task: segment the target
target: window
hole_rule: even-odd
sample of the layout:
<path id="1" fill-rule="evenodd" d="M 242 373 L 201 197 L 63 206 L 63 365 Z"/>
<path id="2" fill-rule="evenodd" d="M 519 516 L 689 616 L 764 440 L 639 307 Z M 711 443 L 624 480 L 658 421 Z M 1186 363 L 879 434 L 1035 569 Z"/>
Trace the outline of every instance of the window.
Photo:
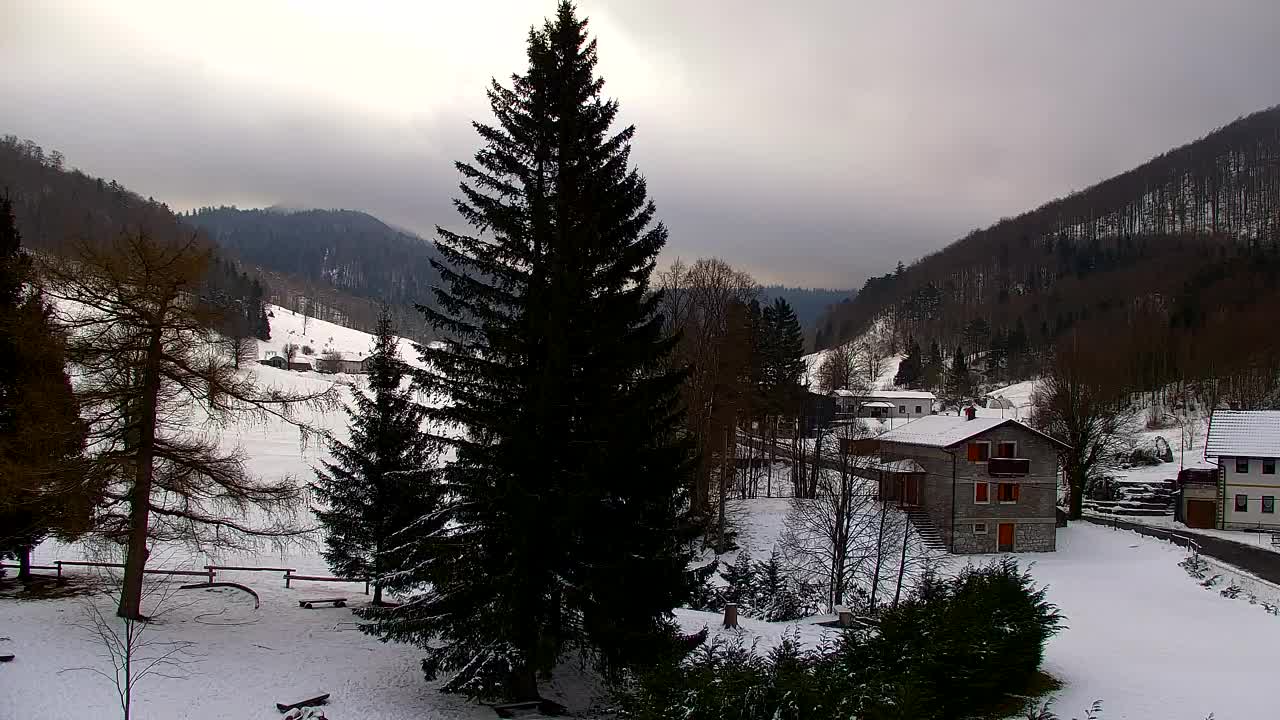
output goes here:
<path id="1" fill-rule="evenodd" d="M 974 534 L 984 535 L 988 532 L 986 523 L 975 523 L 973 526 L 973 530 Z"/>
<path id="2" fill-rule="evenodd" d="M 1248 496 L 1244 494 L 1237 494 L 1235 497 L 1235 501 L 1234 508 L 1236 512 L 1246 512 L 1248 509 Z"/>
<path id="3" fill-rule="evenodd" d="M 1274 496 L 1263 496 L 1262 501 L 1262 513 L 1269 514 L 1274 514 L 1275 510 L 1275 500 Z"/>
<path id="4" fill-rule="evenodd" d="M 915 413 L 918 414 L 922 414 L 922 406 L 918 405 L 916 406 L 915 407 Z"/>
<path id="5" fill-rule="evenodd" d="M 1017 483 L 998 483 L 997 498 L 1000 503 L 1017 503 L 1020 493 L 1020 485 Z"/>
<path id="6" fill-rule="evenodd" d="M 991 443 L 985 441 L 969 442 L 967 457 L 970 462 L 985 462 L 990 458 Z"/>
<path id="7" fill-rule="evenodd" d="M 983 482 L 979 482 L 974 484 L 974 502 L 977 504 L 984 504 L 989 503 L 989 483 Z"/>
<path id="8" fill-rule="evenodd" d="M 1017 443 L 1012 441 L 997 442 L 994 457 L 999 458 L 1017 458 Z"/>
<path id="9" fill-rule="evenodd" d="M 1272 458 L 1273 459 L 1264 459 L 1262 463 L 1262 474 L 1267 475 L 1272 475 L 1276 474 L 1276 460 Z"/>
<path id="10" fill-rule="evenodd" d="M 905 405 L 900 405 L 899 408 L 899 413 L 904 415 L 907 413 Z"/>
<path id="11" fill-rule="evenodd" d="M 1235 472 L 1239 474 L 1247 474 L 1249 471 L 1249 458 L 1237 458 L 1235 462 Z"/>

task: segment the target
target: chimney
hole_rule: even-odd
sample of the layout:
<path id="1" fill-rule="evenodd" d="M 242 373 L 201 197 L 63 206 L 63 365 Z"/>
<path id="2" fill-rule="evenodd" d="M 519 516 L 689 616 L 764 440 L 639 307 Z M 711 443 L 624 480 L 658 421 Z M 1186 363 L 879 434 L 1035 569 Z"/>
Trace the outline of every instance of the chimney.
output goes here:
<path id="1" fill-rule="evenodd" d="M 964 409 L 966 421 L 972 421 L 976 416 L 976 409 L 972 404 Z"/>

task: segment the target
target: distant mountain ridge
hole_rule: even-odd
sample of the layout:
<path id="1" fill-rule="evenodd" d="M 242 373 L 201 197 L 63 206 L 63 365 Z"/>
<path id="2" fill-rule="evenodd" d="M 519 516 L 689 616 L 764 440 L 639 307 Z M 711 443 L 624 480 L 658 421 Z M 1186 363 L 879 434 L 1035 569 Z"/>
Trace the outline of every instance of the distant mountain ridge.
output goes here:
<path id="1" fill-rule="evenodd" d="M 358 296 L 400 304 L 428 302 L 431 298 L 430 288 L 439 277 L 429 262 L 438 256 L 433 245 L 418 236 L 395 229 L 368 213 L 352 210 L 287 209 L 275 208 L 246 210 L 233 207 L 201 208 L 183 215 L 183 219 L 208 233 L 211 238 L 246 262 L 274 272 L 286 272 L 310 281 L 327 284 Z"/>
<path id="2" fill-rule="evenodd" d="M 849 300 L 856 292 L 851 289 L 836 289 L 793 287 L 778 285 L 761 287 L 761 303 L 771 302 L 777 298 L 783 298 L 792 306 L 802 326 L 807 331 L 812 330 L 818 322 L 832 306 Z"/>

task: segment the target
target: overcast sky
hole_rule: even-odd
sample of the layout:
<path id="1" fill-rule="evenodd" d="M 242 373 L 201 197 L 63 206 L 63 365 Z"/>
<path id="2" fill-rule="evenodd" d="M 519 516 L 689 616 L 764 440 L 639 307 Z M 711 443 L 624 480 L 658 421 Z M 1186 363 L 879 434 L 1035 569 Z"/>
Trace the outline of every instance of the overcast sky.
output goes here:
<path id="1" fill-rule="evenodd" d="M 606 93 L 621 100 L 620 121 L 638 125 L 633 156 L 672 235 L 665 259 L 720 255 L 766 282 L 844 287 L 941 247 L 965 233 L 1131 167 L 1252 111 L 1280 102 L 1280 3 L 1275 0 L 911 1 L 581 0 L 599 46 Z M 435 224 L 458 225 L 450 204 L 458 179 L 451 162 L 470 157 L 479 145 L 468 121 L 489 118 L 483 92 L 487 80 L 523 70 L 526 29 L 554 11 L 554 0 L 272 1 L 237 2 L 0 0 L 0 129 L 64 152 L 70 164 L 181 208 L 221 204 L 356 208 L 429 236 Z"/>

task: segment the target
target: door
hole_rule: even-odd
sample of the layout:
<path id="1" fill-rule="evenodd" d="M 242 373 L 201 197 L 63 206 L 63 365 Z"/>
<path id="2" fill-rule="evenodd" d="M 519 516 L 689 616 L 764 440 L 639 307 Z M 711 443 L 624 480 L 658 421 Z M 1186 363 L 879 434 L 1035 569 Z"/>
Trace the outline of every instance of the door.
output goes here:
<path id="1" fill-rule="evenodd" d="M 1211 529 L 1215 527 L 1216 514 L 1216 502 L 1208 500 L 1196 500 L 1188 499 L 1187 503 L 1186 524 L 1189 528 Z"/>
<path id="2" fill-rule="evenodd" d="M 1012 552 L 1014 549 L 1014 523 L 1000 523 L 998 527 L 998 546 L 997 550 L 1000 552 Z"/>
<path id="3" fill-rule="evenodd" d="M 903 504 L 907 506 L 920 506 L 920 489 L 919 485 L 920 479 L 917 475 L 909 475 L 905 478 L 904 485 L 904 491 Z"/>

